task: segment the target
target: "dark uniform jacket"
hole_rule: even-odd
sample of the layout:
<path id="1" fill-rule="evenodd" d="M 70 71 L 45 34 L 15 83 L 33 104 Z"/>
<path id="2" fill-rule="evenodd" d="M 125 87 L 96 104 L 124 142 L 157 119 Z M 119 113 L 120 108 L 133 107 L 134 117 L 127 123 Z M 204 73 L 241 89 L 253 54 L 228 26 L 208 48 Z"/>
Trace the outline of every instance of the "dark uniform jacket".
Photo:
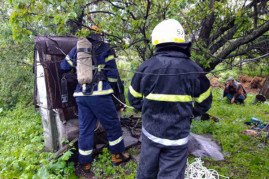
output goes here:
<path id="1" fill-rule="evenodd" d="M 168 146 L 172 146 L 185 144 L 190 131 L 191 118 L 205 113 L 211 107 L 212 97 L 210 83 L 204 73 L 198 73 L 203 71 L 197 64 L 190 59 L 190 43 L 178 44 L 172 43 L 170 44 L 161 44 L 156 46 L 156 52 L 153 57 L 145 61 L 138 69 L 132 80 L 128 95 L 129 103 L 135 108 L 142 111 L 142 120 L 143 126 L 142 131 L 147 137 L 155 142 Z M 185 73 L 187 74 L 175 75 L 173 74 Z M 183 143 L 178 139 L 184 139 Z M 149 74 L 138 74 L 141 72 Z M 159 75 L 152 75 L 154 74 L 161 74 Z"/>
<path id="2" fill-rule="evenodd" d="M 114 54 L 114 50 L 110 48 L 108 44 L 104 43 L 102 43 L 102 45 L 98 48 L 96 52 L 97 64 L 98 68 L 106 68 L 111 70 L 103 70 L 104 73 L 107 78 L 107 80 L 99 81 L 99 83 L 95 85 L 92 95 L 94 96 L 97 95 L 105 95 L 113 93 L 113 90 L 111 86 L 114 82 L 116 85 L 119 75 L 117 70 L 117 66 L 115 60 Z M 77 47 L 75 46 L 69 53 L 61 63 L 60 66 L 61 70 L 65 71 L 66 72 L 70 71 L 77 66 Z M 78 84 L 75 91 L 74 96 L 85 96 L 82 92 L 82 85 Z M 93 43 L 95 43 L 95 41 L 91 39 L 88 39 Z"/>

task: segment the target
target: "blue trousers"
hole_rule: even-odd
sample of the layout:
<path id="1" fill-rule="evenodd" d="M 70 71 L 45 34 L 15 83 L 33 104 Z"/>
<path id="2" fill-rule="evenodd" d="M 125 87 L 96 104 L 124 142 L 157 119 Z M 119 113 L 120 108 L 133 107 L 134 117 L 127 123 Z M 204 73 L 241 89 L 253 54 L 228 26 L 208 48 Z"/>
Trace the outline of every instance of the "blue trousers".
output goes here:
<path id="1" fill-rule="evenodd" d="M 182 146 L 172 147 L 161 146 L 160 144 L 156 144 L 149 139 L 142 133 L 142 144 L 140 157 L 139 161 L 139 165 L 137 170 L 137 174 L 136 178 L 139 179 L 157 179 L 155 178 L 162 179 L 184 179 L 184 175 L 187 161 L 187 144 Z"/>
<path id="2" fill-rule="evenodd" d="M 79 134 L 78 144 L 79 150 L 79 155 L 78 160 L 80 164 L 84 165 L 88 164 L 92 162 L 92 153 L 94 145 L 94 130 L 96 125 L 97 119 L 98 119 L 104 128 L 106 132 L 109 143 L 109 148 L 111 153 L 114 154 L 120 153 L 125 150 L 124 143 L 122 136 L 121 126 L 118 117 L 114 103 L 113 103 L 111 95 L 101 95 L 99 96 L 82 96 L 76 97 L 76 101 L 78 105 L 79 125 L 80 129 Z"/>
<path id="3" fill-rule="evenodd" d="M 243 95 L 238 96 L 235 100 L 235 103 L 239 102 L 243 103 L 241 102 L 244 102 L 244 98 L 245 99 Z M 230 92 L 229 94 L 228 92 L 227 97 L 229 100 L 232 100 L 233 96 Z"/>

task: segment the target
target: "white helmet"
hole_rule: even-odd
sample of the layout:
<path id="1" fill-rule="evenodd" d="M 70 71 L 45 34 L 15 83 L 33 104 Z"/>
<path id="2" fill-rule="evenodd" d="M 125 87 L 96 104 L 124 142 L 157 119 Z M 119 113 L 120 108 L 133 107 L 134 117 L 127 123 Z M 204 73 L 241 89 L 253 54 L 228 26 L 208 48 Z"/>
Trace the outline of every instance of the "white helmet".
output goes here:
<path id="1" fill-rule="evenodd" d="M 175 42 L 176 43 L 181 43 L 185 42 L 185 35 L 184 30 L 181 24 L 176 20 L 172 19 L 167 19 L 169 20 L 165 20 L 160 23 L 153 29 L 152 34 L 152 44 L 155 45 L 163 43 Z"/>

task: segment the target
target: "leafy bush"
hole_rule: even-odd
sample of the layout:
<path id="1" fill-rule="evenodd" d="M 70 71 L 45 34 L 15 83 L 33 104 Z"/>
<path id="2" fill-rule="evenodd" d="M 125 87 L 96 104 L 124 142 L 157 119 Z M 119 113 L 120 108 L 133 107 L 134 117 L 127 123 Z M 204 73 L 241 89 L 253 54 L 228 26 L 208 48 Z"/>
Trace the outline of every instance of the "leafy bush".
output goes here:
<path id="1" fill-rule="evenodd" d="M 17 103 L 16 107 L 12 110 L 6 111 L 0 118 L 0 178 L 66 178 L 72 174 L 74 169 L 73 164 L 69 164 L 66 162 L 69 158 L 71 154 L 70 151 L 66 153 L 61 157 L 57 160 L 48 161 L 49 158 L 55 156 L 51 153 L 43 152 L 44 145 L 43 140 L 43 133 L 42 128 L 41 119 L 39 115 L 35 110 L 33 106 L 29 106 L 27 107 L 23 104 Z"/>
<path id="2" fill-rule="evenodd" d="M 218 82 L 222 84 L 224 84 L 229 77 L 231 77 L 238 81 L 238 75 L 236 71 L 225 71 L 227 72 L 223 72 L 219 74 L 219 78 Z"/>
<path id="3" fill-rule="evenodd" d="M 5 69 L 0 71 L 0 84 L 1 82 L 0 91 L 1 91 L 0 96 L 0 107 L 4 107 L 2 108 L 7 109 L 14 107 L 20 101 L 24 101 L 24 103 L 28 103 L 32 101 L 33 97 L 33 82 L 34 76 L 32 72 L 32 68 L 31 67 L 23 66 L 11 66 L 13 67 L 3 65 L 1 68 Z"/>
<path id="4" fill-rule="evenodd" d="M 131 179 L 135 178 L 137 165 L 134 161 L 130 161 L 123 166 L 124 167 L 118 166 L 113 166 L 111 162 L 111 156 L 108 149 L 106 148 L 104 148 L 101 155 L 97 155 L 99 156 L 95 158 L 93 164 L 93 170 L 97 178 L 110 178 L 112 175 L 112 178 L 122 178 Z"/>

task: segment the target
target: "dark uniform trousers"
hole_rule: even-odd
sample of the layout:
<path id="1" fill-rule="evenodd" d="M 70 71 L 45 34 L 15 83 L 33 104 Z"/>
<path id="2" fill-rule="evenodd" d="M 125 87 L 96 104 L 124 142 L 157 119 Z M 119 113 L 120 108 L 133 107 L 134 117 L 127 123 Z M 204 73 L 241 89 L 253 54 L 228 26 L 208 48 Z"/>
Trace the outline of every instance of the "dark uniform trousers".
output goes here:
<path id="1" fill-rule="evenodd" d="M 186 166 L 187 160 L 187 144 L 181 146 L 173 147 L 168 147 L 157 144 L 148 139 L 143 133 L 142 135 L 142 146 L 137 174 L 137 179 L 156 179 L 154 178 L 163 179 L 184 179 L 184 174 Z"/>
<path id="2" fill-rule="evenodd" d="M 92 162 L 92 152 L 94 144 L 94 130 L 96 125 L 97 119 L 98 119 L 106 131 L 109 144 L 110 153 L 115 154 L 123 152 L 125 149 L 123 140 L 122 135 L 121 127 L 114 104 L 112 100 L 111 94 L 108 95 L 90 96 L 80 96 L 76 97 L 76 101 L 78 105 L 79 116 L 79 120 L 80 132 L 78 141 L 79 149 L 79 163 L 83 165 L 87 164 Z"/>

